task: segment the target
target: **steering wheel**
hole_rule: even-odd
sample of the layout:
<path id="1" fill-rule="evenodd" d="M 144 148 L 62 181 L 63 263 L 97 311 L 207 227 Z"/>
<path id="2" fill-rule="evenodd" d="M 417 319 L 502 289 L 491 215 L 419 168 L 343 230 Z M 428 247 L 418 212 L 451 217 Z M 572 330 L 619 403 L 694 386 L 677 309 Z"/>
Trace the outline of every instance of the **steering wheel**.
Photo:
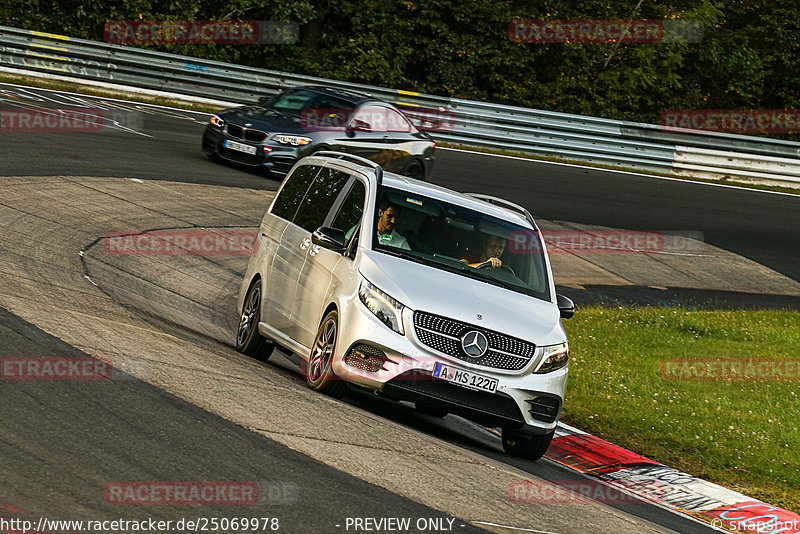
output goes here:
<path id="1" fill-rule="evenodd" d="M 507 265 L 502 265 L 498 267 L 492 267 L 492 263 L 488 261 L 479 265 L 476 269 L 499 269 L 504 270 L 510 273 L 516 277 L 515 273 L 511 267 Z"/>

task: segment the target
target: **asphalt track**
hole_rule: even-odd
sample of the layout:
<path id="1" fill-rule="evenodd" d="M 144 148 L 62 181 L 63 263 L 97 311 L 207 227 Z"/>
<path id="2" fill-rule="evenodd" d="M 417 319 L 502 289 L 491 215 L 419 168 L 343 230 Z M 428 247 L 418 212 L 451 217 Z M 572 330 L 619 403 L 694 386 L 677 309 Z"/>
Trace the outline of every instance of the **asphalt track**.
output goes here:
<path id="1" fill-rule="evenodd" d="M 97 494 L 107 480 L 260 480 L 294 484 L 294 502 L 264 503 L 267 511 L 281 513 L 286 532 L 337 532 L 331 523 L 348 516 L 439 517 L 443 514 L 416 502 L 435 502 L 419 487 L 419 497 L 410 499 L 349 475 L 359 469 L 332 468 L 333 461 L 321 462 L 215 414 L 213 405 L 199 407 L 168 392 L 160 379 L 141 381 L 123 373 L 106 386 L 69 383 L 3 383 L 0 439 L 3 461 L 0 503 L 10 503 L 35 515 L 63 516 L 142 515 L 141 510 L 110 508 Z M 662 180 L 596 170 L 523 161 L 439 150 L 434 181 L 460 190 L 485 192 L 514 199 L 529 208 L 537 217 L 635 229 L 700 230 L 711 243 L 746 256 L 796 280 L 800 279 L 800 215 L 797 197 Z M 98 133 L 3 133 L 0 145 L 0 176 L 103 177 L 225 186 L 232 190 L 273 191 L 279 183 L 248 170 L 210 163 L 198 150 L 203 119 L 198 115 L 123 104 L 141 119 L 134 132 L 113 127 Z M 575 475 L 547 460 L 535 464 L 511 458 L 500 452 L 495 437 L 457 419 L 432 420 L 407 407 L 356 394 L 345 403 L 323 403 L 319 410 L 330 410 L 330 423 L 344 418 L 337 410 L 350 406 L 378 418 L 365 420 L 371 426 L 390 422 L 392 432 L 409 432 L 471 451 L 494 465 L 553 481 L 574 479 Z M 124 268 L 86 261 L 107 295 L 143 316 L 147 324 L 178 339 L 206 335 L 205 351 L 225 352 L 225 363 L 241 365 L 219 341 L 229 327 L 230 301 L 195 325 L 169 308 L 141 310 L 123 285 L 112 280 Z M 614 531 L 622 530 L 700 532 L 710 529 L 650 504 L 604 512 L 567 507 L 536 513 L 559 525 L 557 532 Z M 76 357 L 82 353 L 13 314 L 0 310 L 0 355 L 62 354 Z M 0 94 L 4 105 L 28 105 L 34 97 L 45 107 L 59 106 L 52 92 L 15 90 Z M 258 367 L 257 373 L 271 373 L 303 395 L 301 379 L 272 365 Z M 8 260 L 32 271 L 45 270 L 46 254 Z M 47 214 L 47 192 L 59 185 L 47 180 L 31 184 L 42 196 L 41 209 Z M 174 517 L 186 515 L 186 508 L 147 508 L 149 516 Z M 197 207 L 187 203 L 184 213 L 168 213 L 189 220 Z M 232 515 L 229 509 L 204 509 L 202 515 Z M 68 221 L 69 229 L 82 227 L 81 219 Z M 225 266 L 234 284 L 237 267 Z M 70 259 L 66 266 L 80 272 L 81 265 Z M 253 211 L 246 225 L 261 216 Z M 485 526 L 499 533 L 508 530 Z M 42 225 L 42 233 L 55 231 Z"/>

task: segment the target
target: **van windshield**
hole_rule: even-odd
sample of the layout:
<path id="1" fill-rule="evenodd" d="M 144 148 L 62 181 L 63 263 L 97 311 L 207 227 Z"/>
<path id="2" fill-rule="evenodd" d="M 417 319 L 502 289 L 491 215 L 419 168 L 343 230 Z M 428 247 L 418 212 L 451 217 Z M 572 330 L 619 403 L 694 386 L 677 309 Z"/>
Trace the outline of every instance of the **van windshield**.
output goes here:
<path id="1" fill-rule="evenodd" d="M 539 234 L 534 230 L 464 207 L 393 188 L 383 187 L 379 196 L 374 217 L 376 231 L 372 243 L 373 249 L 500 286 L 545 300 L 551 299 L 547 269 Z"/>

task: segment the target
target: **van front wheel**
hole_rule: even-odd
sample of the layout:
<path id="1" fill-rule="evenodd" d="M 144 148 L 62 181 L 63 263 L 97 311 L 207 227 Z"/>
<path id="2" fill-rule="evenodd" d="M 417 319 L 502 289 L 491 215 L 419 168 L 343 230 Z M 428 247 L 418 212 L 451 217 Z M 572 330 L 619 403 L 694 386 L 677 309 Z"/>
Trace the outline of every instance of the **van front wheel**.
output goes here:
<path id="1" fill-rule="evenodd" d="M 502 436 L 502 444 L 503 448 L 507 453 L 534 461 L 540 459 L 546 452 L 554 436 L 554 431 L 543 435 L 527 435 L 507 429 L 503 429 Z"/>
<path id="2" fill-rule="evenodd" d="M 334 374 L 332 367 L 332 363 L 338 335 L 338 314 L 337 310 L 332 310 L 325 317 L 321 323 L 310 355 L 305 367 L 305 374 L 308 385 L 313 389 L 319 391 L 335 398 L 340 398 L 344 395 L 346 388 L 346 383 Z"/>

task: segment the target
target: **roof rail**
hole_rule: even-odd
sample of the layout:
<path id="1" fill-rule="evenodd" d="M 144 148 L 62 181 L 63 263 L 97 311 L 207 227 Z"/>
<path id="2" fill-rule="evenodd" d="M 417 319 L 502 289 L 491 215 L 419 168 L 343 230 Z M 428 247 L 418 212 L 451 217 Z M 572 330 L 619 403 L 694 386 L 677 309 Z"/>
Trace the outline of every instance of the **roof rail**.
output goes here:
<path id="1" fill-rule="evenodd" d="M 524 215 L 527 220 L 531 223 L 533 229 L 538 230 L 538 228 L 532 216 L 528 210 L 523 207 L 509 201 L 496 197 L 479 193 L 462 193 L 466 196 L 492 204 L 511 209 Z"/>
<path id="2" fill-rule="evenodd" d="M 352 154 L 335 151 L 318 151 L 311 155 L 314 156 L 322 156 L 335 157 L 341 159 L 348 159 L 354 162 L 363 164 L 373 168 L 376 175 L 378 185 L 382 185 L 383 170 L 380 165 L 366 158 Z"/>

